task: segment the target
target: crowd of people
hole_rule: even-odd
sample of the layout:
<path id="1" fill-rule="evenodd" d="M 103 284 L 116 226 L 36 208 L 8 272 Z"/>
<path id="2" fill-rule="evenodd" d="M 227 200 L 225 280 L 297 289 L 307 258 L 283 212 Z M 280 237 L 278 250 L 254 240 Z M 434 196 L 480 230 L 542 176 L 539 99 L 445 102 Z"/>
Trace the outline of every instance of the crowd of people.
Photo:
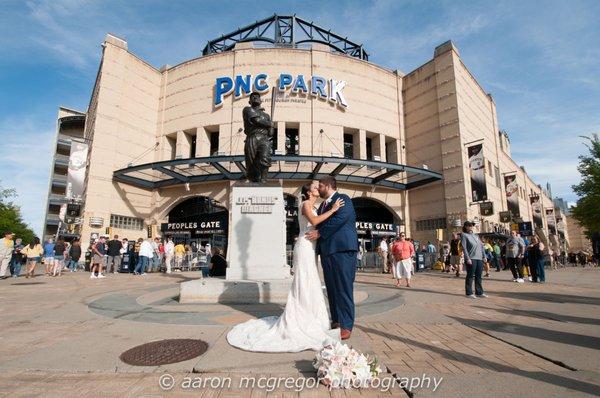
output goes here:
<path id="1" fill-rule="evenodd" d="M 46 276 L 60 277 L 64 271 L 76 272 L 87 268 L 85 263 L 89 263 L 90 279 L 105 278 L 107 273 L 129 272 L 135 275 L 145 275 L 149 272 L 164 272 L 170 275 L 173 271 L 194 270 L 201 271 L 203 277 L 210 277 L 226 276 L 227 262 L 220 248 L 212 248 L 209 242 L 205 246 L 193 244 L 189 245 L 180 242 L 175 243 L 171 237 L 148 239 L 140 238 L 136 241 L 130 241 L 126 238 L 120 239 L 117 234 L 111 240 L 106 236 L 101 236 L 90 244 L 85 254 L 78 239 L 68 242 L 62 238 L 46 240 L 43 244 L 36 236 L 26 245 L 11 232 L 5 232 L 0 247 L 0 278 L 7 278 L 8 270 L 13 278 L 19 277 L 24 269 L 25 278 L 34 277 L 38 265 L 42 264 Z"/>
<path id="2" fill-rule="evenodd" d="M 123 269 L 122 265 L 126 257 L 127 263 L 127 270 L 135 275 L 143 276 L 151 272 L 164 272 L 170 275 L 173 271 L 194 270 L 201 271 L 203 277 L 212 277 L 225 276 L 227 265 L 226 260 L 220 248 L 214 248 L 208 243 L 204 246 L 193 243 L 189 245 L 182 242 L 174 242 L 170 235 L 164 238 L 158 237 L 146 239 L 140 238 L 135 241 L 130 241 L 126 238 L 121 239 L 116 235 L 109 241 L 106 236 L 100 236 L 98 240 L 90 244 L 89 252 L 91 253 L 90 278 L 104 278 L 106 273 L 116 273 Z"/>
<path id="3" fill-rule="evenodd" d="M 528 281 L 534 283 L 546 283 L 546 268 L 556 269 L 569 264 L 576 266 L 589 264 L 590 259 L 578 254 L 570 254 L 555 252 L 545 246 L 537 236 L 524 237 L 514 230 L 505 240 L 500 237 L 489 238 L 473 232 L 474 222 L 465 222 L 461 232 L 453 233 L 451 240 L 436 247 L 430 240 L 425 244 L 415 246 L 416 242 L 401 233 L 393 239 L 383 238 L 378 243 L 377 252 L 380 257 L 383 273 L 391 273 L 399 288 L 404 278 L 407 287 L 410 287 L 411 279 L 420 257 L 426 268 L 438 269 L 446 273 L 453 273 L 457 278 L 465 273 L 465 293 L 469 298 L 485 297 L 482 280 L 490 275 L 491 270 L 498 272 L 510 270 L 513 282 L 522 283 Z M 359 253 L 359 266 L 364 253 Z"/>

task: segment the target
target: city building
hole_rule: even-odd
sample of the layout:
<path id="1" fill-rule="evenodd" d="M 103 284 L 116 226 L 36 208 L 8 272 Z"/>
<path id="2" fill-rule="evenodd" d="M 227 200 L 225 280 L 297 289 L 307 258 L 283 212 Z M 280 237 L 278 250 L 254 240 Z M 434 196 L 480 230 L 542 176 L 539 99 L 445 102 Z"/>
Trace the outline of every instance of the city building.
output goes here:
<path id="1" fill-rule="evenodd" d="M 341 191 L 350 196 L 356 209 L 359 238 L 368 251 L 381 236 L 391 236 L 402 230 L 421 242 L 445 239 L 466 220 L 476 220 L 480 232 L 505 233 L 512 227 L 531 231 L 557 247 L 559 242 L 552 198 L 511 157 L 509 135 L 498 127 L 495 102 L 466 68 L 451 40 L 435 48 L 432 60 L 407 74 L 371 63 L 365 47 L 295 16 L 273 16 L 208 42 L 201 56 L 174 66 L 154 67 L 130 52 L 125 40 L 109 34 L 104 41 L 100 65 L 85 118 L 86 171 L 81 198 L 81 211 L 74 228 L 85 244 L 96 235 L 108 232 L 131 238 L 169 234 L 186 241 L 207 242 L 226 248 L 230 188 L 244 176 L 244 137 L 242 113 L 251 91 L 261 91 L 265 108 L 277 124 L 273 139 L 273 164 L 268 177 L 283 186 L 287 211 L 288 243 L 291 247 L 298 229 L 296 218 L 300 186 L 323 175 L 335 175 Z"/>
<path id="2" fill-rule="evenodd" d="M 56 131 L 57 131 L 53 147 L 54 151 L 52 159 L 52 165 L 50 174 L 48 194 L 46 202 L 46 215 L 43 228 L 43 236 L 47 238 L 59 235 L 67 237 L 71 235 L 78 236 L 75 232 L 75 224 L 68 225 L 64 222 L 66 214 L 66 206 L 72 198 L 71 192 L 72 188 L 67 180 L 72 145 L 74 140 L 83 142 L 83 138 L 85 123 L 85 113 L 63 107 L 59 108 Z"/>
<path id="3" fill-rule="evenodd" d="M 568 252 L 576 252 L 583 251 L 587 253 L 594 253 L 592 246 L 592 241 L 588 237 L 585 230 L 579 223 L 579 222 L 569 215 L 566 216 L 567 219 L 569 242 Z"/>

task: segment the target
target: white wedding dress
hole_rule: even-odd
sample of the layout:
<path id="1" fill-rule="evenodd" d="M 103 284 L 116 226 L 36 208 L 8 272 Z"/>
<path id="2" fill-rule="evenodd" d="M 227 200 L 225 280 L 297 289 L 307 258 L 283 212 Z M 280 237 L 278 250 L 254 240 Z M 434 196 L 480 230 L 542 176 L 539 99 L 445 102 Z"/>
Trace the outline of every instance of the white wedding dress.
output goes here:
<path id="1" fill-rule="evenodd" d="M 300 233 L 294 248 L 293 262 L 294 274 L 292 285 L 283 314 L 279 317 L 273 316 L 250 320 L 244 323 L 234 326 L 227 335 L 227 339 L 230 345 L 249 351 L 262 352 L 298 352 L 306 350 L 320 350 L 326 345 L 340 339 L 340 329 L 331 330 L 324 296 L 316 264 L 315 243 L 305 238 L 304 234 L 313 228 L 299 210 L 299 217 Z"/>

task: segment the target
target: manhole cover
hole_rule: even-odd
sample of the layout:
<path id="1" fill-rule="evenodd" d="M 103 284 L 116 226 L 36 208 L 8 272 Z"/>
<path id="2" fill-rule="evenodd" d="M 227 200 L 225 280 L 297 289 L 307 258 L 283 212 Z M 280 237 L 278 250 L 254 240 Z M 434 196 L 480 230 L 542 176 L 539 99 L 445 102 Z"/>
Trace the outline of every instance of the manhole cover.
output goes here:
<path id="1" fill-rule="evenodd" d="M 207 351 L 208 344 L 202 340 L 188 339 L 168 339 L 148 343 L 140 345 L 126 351 L 120 355 L 121 361 L 134 366 L 155 366 L 185 361 L 201 355 Z"/>

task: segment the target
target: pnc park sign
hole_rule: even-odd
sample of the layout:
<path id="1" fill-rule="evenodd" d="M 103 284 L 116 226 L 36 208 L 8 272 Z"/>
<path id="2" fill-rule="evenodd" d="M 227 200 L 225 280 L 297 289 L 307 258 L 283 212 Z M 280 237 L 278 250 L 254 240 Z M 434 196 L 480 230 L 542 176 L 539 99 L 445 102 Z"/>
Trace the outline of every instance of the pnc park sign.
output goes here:
<path id="1" fill-rule="evenodd" d="M 301 74 L 294 76 L 287 73 L 281 73 L 274 84 L 279 92 L 302 93 L 323 99 L 345 108 L 349 106 L 342 92 L 347 83 L 342 80 L 328 79 L 315 75 L 309 78 Z M 234 98 L 238 99 L 250 94 L 253 91 L 264 93 L 270 90 L 272 86 L 269 81 L 269 75 L 265 73 L 260 73 L 256 75 L 237 75 L 233 78 L 228 76 L 216 77 L 215 90 L 214 106 L 218 107 L 222 106 L 224 97 L 233 93 Z"/>

